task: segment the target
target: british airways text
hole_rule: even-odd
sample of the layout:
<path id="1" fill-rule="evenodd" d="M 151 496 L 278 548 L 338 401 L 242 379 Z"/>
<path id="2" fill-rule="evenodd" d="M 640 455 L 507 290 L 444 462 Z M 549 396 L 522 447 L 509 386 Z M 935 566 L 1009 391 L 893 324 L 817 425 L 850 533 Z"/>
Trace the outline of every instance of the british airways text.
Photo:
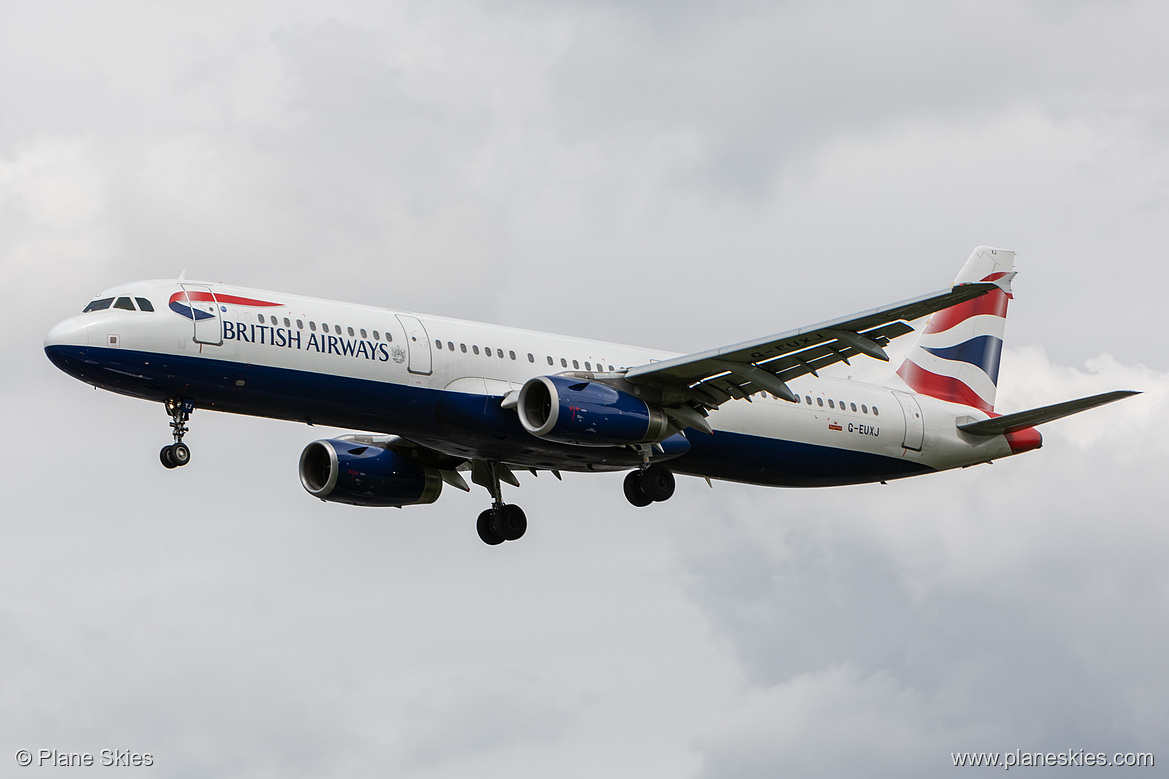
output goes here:
<path id="1" fill-rule="evenodd" d="M 388 344 L 325 334 L 309 333 L 307 340 L 303 340 L 301 331 L 278 327 L 235 322 L 224 319 L 223 324 L 223 341 L 233 340 L 268 345 L 279 348 L 291 348 L 299 350 L 311 350 L 323 353 L 386 362 L 392 358 Z"/>

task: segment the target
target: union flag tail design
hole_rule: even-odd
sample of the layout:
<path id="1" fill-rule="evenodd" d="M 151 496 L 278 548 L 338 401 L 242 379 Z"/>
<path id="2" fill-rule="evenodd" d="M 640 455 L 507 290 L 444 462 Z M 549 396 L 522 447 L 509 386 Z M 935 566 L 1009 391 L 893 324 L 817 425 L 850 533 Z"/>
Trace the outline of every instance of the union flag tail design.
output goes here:
<path id="1" fill-rule="evenodd" d="M 1015 252 L 981 246 L 976 248 L 955 280 L 955 284 L 974 282 L 998 282 L 1003 288 L 936 313 L 930 318 L 896 373 L 912 389 L 918 393 L 976 408 L 989 414 L 993 412 L 1006 317 Z"/>

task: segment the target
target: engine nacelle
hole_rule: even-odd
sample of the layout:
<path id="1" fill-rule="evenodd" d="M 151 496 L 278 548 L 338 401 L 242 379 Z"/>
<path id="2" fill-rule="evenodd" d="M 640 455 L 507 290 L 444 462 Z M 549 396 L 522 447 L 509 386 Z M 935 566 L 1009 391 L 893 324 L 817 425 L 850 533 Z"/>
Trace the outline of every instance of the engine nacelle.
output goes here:
<path id="1" fill-rule="evenodd" d="M 584 446 L 608 446 L 660 441 L 669 435 L 670 423 L 663 411 L 630 394 L 597 382 L 561 376 L 539 376 L 528 380 L 520 391 L 517 408 L 521 424 L 532 435 L 556 442 Z"/>
<path id="2" fill-rule="evenodd" d="M 312 442 L 303 450 L 299 463 L 299 478 L 306 491 L 323 500 L 362 506 L 395 507 L 434 502 L 440 495 L 443 482 L 438 470 L 421 464 L 402 452 L 350 441 L 327 439 Z"/>

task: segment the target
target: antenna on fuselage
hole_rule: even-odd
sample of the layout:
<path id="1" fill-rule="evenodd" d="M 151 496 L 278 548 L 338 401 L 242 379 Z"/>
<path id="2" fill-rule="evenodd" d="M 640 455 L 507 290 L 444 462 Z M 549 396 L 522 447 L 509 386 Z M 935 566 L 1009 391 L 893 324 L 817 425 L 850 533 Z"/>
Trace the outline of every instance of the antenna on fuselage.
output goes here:
<path id="1" fill-rule="evenodd" d="M 181 281 L 186 280 L 186 269 L 184 268 L 180 273 L 177 280 Z"/>

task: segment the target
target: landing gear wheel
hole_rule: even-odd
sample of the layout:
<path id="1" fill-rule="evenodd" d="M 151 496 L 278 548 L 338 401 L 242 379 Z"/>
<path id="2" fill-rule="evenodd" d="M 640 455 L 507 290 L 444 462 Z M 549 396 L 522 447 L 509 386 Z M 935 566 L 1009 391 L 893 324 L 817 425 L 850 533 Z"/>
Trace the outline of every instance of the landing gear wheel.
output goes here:
<path id="1" fill-rule="evenodd" d="M 642 473 L 639 471 L 633 471 L 626 475 L 624 482 L 624 492 L 627 499 L 633 506 L 640 507 L 647 506 L 654 501 L 644 492 L 642 481 Z"/>
<path id="2" fill-rule="evenodd" d="M 504 505 L 495 510 L 494 524 L 499 536 L 508 541 L 515 541 L 522 537 L 526 531 L 527 525 L 526 515 L 520 507 L 513 505 Z"/>
<path id="3" fill-rule="evenodd" d="M 496 528 L 495 515 L 497 512 L 493 509 L 489 509 L 482 512 L 479 516 L 477 522 L 477 530 L 480 537 L 483 542 L 489 545 L 498 545 L 504 541 L 503 536 L 499 534 Z"/>
<path id="4" fill-rule="evenodd" d="M 640 485 L 643 492 L 651 501 L 658 502 L 667 500 L 673 495 L 675 488 L 675 479 L 671 471 L 663 465 L 651 465 L 641 474 Z"/>
<path id="5" fill-rule="evenodd" d="M 189 431 L 186 424 L 190 414 L 195 409 L 192 401 L 185 399 L 168 399 L 164 404 L 166 412 L 171 418 L 170 425 L 174 439 L 174 443 L 163 448 L 160 452 L 160 462 L 168 469 L 184 466 L 190 461 L 191 454 L 189 448 L 182 442 L 183 436 Z"/>
<path id="6" fill-rule="evenodd" d="M 191 456 L 189 448 L 184 443 L 178 442 L 169 447 L 170 451 L 169 457 L 173 461 L 174 465 L 180 467 L 189 463 Z"/>

